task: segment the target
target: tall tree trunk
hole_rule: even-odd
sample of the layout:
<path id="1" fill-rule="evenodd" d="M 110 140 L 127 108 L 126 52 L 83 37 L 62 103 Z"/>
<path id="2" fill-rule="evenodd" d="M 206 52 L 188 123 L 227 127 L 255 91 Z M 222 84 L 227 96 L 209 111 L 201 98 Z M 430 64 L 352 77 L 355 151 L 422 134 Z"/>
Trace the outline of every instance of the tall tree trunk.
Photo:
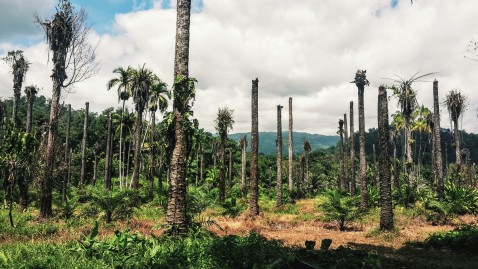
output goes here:
<path id="1" fill-rule="evenodd" d="M 288 179 L 289 197 L 289 201 L 291 204 L 294 200 L 293 185 L 294 187 L 293 176 L 293 127 L 292 106 L 292 97 L 289 97 L 289 122 L 288 149 Z"/>
<path id="2" fill-rule="evenodd" d="M 242 192 L 242 196 L 244 199 L 247 197 L 247 193 L 246 174 L 246 169 L 247 161 L 246 157 L 247 143 L 247 139 L 246 135 L 244 135 L 241 146 L 242 156 L 241 178 Z"/>
<path id="3" fill-rule="evenodd" d="M 81 151 L 82 156 L 81 157 L 81 167 L 80 180 L 80 184 L 82 185 L 86 184 L 85 179 L 86 156 L 87 139 L 88 125 L 88 124 L 89 104 L 90 103 L 86 102 L 85 105 L 84 125 L 83 128 L 83 135 Z"/>
<path id="4" fill-rule="evenodd" d="M 131 187 L 134 189 L 138 189 L 139 187 L 140 162 L 141 150 L 141 139 L 143 122 L 143 110 L 140 108 L 137 112 L 137 118 L 135 123 L 134 144 L 133 168 L 133 173 Z"/>
<path id="5" fill-rule="evenodd" d="M 62 191 L 62 200 L 64 204 L 66 202 L 67 194 L 68 179 L 70 171 L 69 172 L 70 166 L 69 167 L 70 161 L 70 148 L 69 143 L 71 127 L 71 104 L 68 104 L 67 113 L 67 124 L 66 128 L 67 128 L 66 132 L 65 145 L 65 166 L 67 167 L 65 170 L 66 172 L 63 178 Z"/>
<path id="6" fill-rule="evenodd" d="M 400 183 L 399 178 L 400 172 L 399 162 L 397 156 L 397 151 L 396 142 L 394 142 L 393 146 L 394 170 L 394 186 L 397 190 L 400 186 Z"/>
<path id="7" fill-rule="evenodd" d="M 437 183 L 437 189 L 438 197 L 440 200 L 444 198 L 444 193 L 443 170 L 442 158 L 441 145 L 440 122 L 440 111 L 438 93 L 438 81 L 434 80 L 433 85 L 434 110 L 433 124 L 434 130 L 433 129 L 434 142 L 434 159 L 435 163 L 434 168 L 435 180 Z"/>
<path id="8" fill-rule="evenodd" d="M 281 114 L 281 109 L 284 108 L 280 105 L 278 105 L 277 108 L 277 138 L 276 142 L 277 150 L 277 201 L 277 206 L 281 206 L 283 202 L 282 195 L 282 135 Z"/>
<path id="9" fill-rule="evenodd" d="M 12 117 L 13 125 L 14 127 L 18 127 L 18 110 L 21 94 L 22 80 L 19 84 L 17 81 L 17 76 L 19 75 L 14 75 L 14 82 L 15 80 L 14 87 L 14 96 L 13 100 Z"/>
<path id="10" fill-rule="evenodd" d="M 233 178 L 233 174 L 232 157 L 232 149 L 229 149 L 229 160 L 228 165 L 229 163 L 228 174 L 228 186 L 229 192 L 231 195 L 232 196 Z"/>
<path id="11" fill-rule="evenodd" d="M 388 108 L 387 93 L 384 86 L 380 86 L 378 98 L 378 120 L 379 142 L 379 155 L 380 201 L 380 230 L 390 230 L 394 227 L 391 189 L 389 157 L 389 140 L 390 138 L 389 129 Z"/>
<path id="12" fill-rule="evenodd" d="M 224 130 L 220 132 L 220 143 L 219 148 L 220 164 L 220 168 L 219 189 L 219 202 L 224 203 L 225 201 L 225 177 L 226 172 L 225 151 L 225 146 L 227 138 L 227 130 Z"/>
<path id="13" fill-rule="evenodd" d="M 345 180 L 344 161 L 344 137 L 343 139 L 344 134 L 343 125 L 344 125 L 344 121 L 340 119 L 339 122 L 339 134 L 340 138 L 339 149 L 339 159 L 340 173 L 339 177 L 338 186 L 341 190 L 345 190 Z"/>
<path id="14" fill-rule="evenodd" d="M 111 166 L 112 162 L 111 158 L 112 146 L 112 111 L 111 113 L 110 111 L 108 120 L 107 137 L 107 141 L 105 159 L 105 173 L 104 186 L 106 190 L 111 190 L 112 188 L 111 176 L 112 172 L 112 168 Z"/>
<path id="15" fill-rule="evenodd" d="M 122 108 L 121 112 L 120 123 L 120 129 L 119 148 L 119 156 L 118 154 L 119 162 L 118 166 L 119 172 L 119 179 L 120 189 L 122 189 L 124 185 L 125 180 L 124 182 L 123 171 L 124 171 L 123 166 L 123 159 L 124 155 L 122 146 L 123 142 L 123 127 L 124 113 L 125 101 L 127 100 L 123 100 Z"/>
<path id="16" fill-rule="evenodd" d="M 354 112 L 353 101 L 351 101 L 350 104 L 350 163 L 351 171 L 350 178 L 350 191 L 352 195 L 356 195 L 356 182 L 355 175 L 356 177 L 355 166 L 355 152 L 354 131 Z"/>
<path id="17" fill-rule="evenodd" d="M 366 167 L 365 144 L 365 128 L 364 105 L 364 86 L 358 86 L 358 99 L 359 121 L 359 138 L 360 150 L 359 154 L 360 160 L 360 169 L 359 174 L 361 185 L 361 208 L 368 208 L 368 197 L 367 188 Z"/>
<path id="18" fill-rule="evenodd" d="M 348 191 L 350 190 L 349 173 L 349 162 L 348 158 L 349 154 L 349 147 L 348 132 L 348 128 L 347 115 L 345 112 L 344 117 L 344 149 L 343 153 L 344 159 L 344 189 Z"/>
<path id="19" fill-rule="evenodd" d="M 179 104 L 179 100 L 175 98 L 173 104 L 173 119 L 175 126 L 175 137 L 169 169 L 170 181 L 166 219 L 168 226 L 173 228 L 175 234 L 185 234 L 188 229 L 188 221 L 186 217 L 186 190 L 187 186 L 186 177 L 186 153 L 187 138 L 183 129 L 185 118 L 183 108 Z M 189 74 L 188 70 L 189 58 L 189 38 L 190 22 L 191 0 L 177 0 L 176 38 L 174 70 L 174 79 L 182 77 L 186 80 L 178 87 L 188 88 L 189 80 L 188 82 Z"/>
<path id="20" fill-rule="evenodd" d="M 156 166 L 155 161 L 155 149 L 154 145 L 155 137 L 155 111 L 151 111 L 151 117 L 150 146 L 149 175 L 149 187 L 148 189 L 150 198 L 153 198 L 154 194 L 154 189 L 153 191 L 154 185 L 154 174 Z"/>
<path id="21" fill-rule="evenodd" d="M 52 217 L 52 193 L 54 161 L 55 158 L 54 151 L 56 140 L 58 133 L 58 118 L 59 104 L 61 92 L 61 87 L 63 80 L 59 79 L 54 74 L 53 78 L 53 86 L 51 104 L 49 122 L 48 134 L 45 161 L 45 171 L 44 176 L 41 182 L 40 209 L 40 218 L 48 218 Z M 53 73 L 56 74 L 59 63 L 56 63 Z"/>
<path id="22" fill-rule="evenodd" d="M 97 155 L 95 152 L 94 156 L 94 160 L 93 175 L 93 180 L 92 185 L 94 186 L 96 185 L 97 175 Z"/>
<path id="23" fill-rule="evenodd" d="M 457 119 L 453 121 L 454 131 L 454 138 L 456 158 L 457 170 L 458 172 L 461 164 L 461 156 L 460 151 L 461 153 L 460 146 L 459 132 L 458 123 L 458 119 Z"/>
<path id="24" fill-rule="evenodd" d="M 259 143 L 258 128 L 258 84 L 259 80 L 257 78 L 252 81 L 252 100 L 251 113 L 252 117 L 251 138 L 251 161 L 250 178 L 251 186 L 250 193 L 249 216 L 259 216 L 258 191 L 258 181 L 259 177 L 258 172 L 258 147 Z"/>
<path id="25" fill-rule="evenodd" d="M 372 165 L 374 173 L 374 175 L 373 182 L 374 186 L 378 187 L 378 175 L 374 172 L 377 171 L 378 165 L 377 167 L 376 154 L 376 149 L 375 144 L 372 144 L 373 161 Z"/>
<path id="26" fill-rule="evenodd" d="M 414 164 L 412 154 L 411 136 L 412 134 L 410 126 L 410 119 L 405 119 L 405 128 L 406 140 L 405 138 L 406 143 L 407 159 L 406 166 L 407 170 L 408 180 L 410 186 L 414 186 L 415 180 L 414 181 L 413 164 Z"/>

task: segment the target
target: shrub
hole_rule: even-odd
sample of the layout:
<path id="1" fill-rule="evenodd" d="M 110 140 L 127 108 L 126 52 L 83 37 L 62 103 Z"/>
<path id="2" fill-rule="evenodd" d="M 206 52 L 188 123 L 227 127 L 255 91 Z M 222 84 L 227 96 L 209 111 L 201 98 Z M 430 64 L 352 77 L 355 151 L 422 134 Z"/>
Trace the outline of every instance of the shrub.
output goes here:
<path id="1" fill-rule="evenodd" d="M 323 211 L 324 215 L 324 220 L 329 221 L 333 221 L 337 222 L 340 231 L 344 231 L 348 222 L 356 220 L 361 218 L 365 213 L 360 207 L 360 196 L 350 196 L 337 190 L 327 190 L 323 193 L 324 199 L 323 203 L 319 205 L 319 209 Z"/>
<path id="2" fill-rule="evenodd" d="M 474 255 L 478 255 L 478 227 L 473 225 L 466 225 L 455 228 L 453 231 L 447 232 L 438 232 L 431 235 L 425 240 L 425 245 L 435 248 L 440 249 L 445 248 L 453 251 L 459 253 Z"/>

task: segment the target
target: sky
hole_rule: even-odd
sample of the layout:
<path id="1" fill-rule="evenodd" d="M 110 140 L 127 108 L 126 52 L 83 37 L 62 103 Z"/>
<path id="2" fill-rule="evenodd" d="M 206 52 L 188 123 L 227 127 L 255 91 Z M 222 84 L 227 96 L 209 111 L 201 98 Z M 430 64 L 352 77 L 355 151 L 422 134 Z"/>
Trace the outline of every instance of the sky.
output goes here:
<path id="1" fill-rule="evenodd" d="M 411 4 L 409 0 L 294 0 L 193 0 L 193 13 L 191 17 L 190 76 L 198 79 L 196 99 L 193 108 L 202 128 L 214 133 L 214 122 L 218 108 L 226 106 L 234 110 L 235 123 L 232 132 L 250 132 L 251 80 L 259 77 L 259 131 L 276 131 L 277 104 L 283 106 L 282 127 L 287 129 L 288 113 L 288 98 L 293 97 L 294 130 L 329 135 L 336 135 L 339 118 L 349 111 L 349 101 L 355 101 L 355 130 L 358 130 L 357 89 L 351 82 L 357 69 L 366 69 L 370 85 L 365 90 L 365 124 L 367 129 L 377 126 L 377 97 L 379 84 L 393 85 L 391 78 L 408 78 L 418 73 L 438 72 L 412 85 L 418 92 L 418 102 L 433 109 L 432 80 L 439 80 L 440 100 L 443 101 L 447 92 L 458 87 L 468 98 L 468 108 L 463 117 L 463 130 L 478 133 L 478 90 L 478 56 L 468 53 L 470 41 L 478 40 L 478 26 L 476 22 L 477 0 L 416 0 Z M 176 10 L 174 0 L 72 0 L 76 8 L 86 8 L 92 28 L 89 41 L 97 46 L 96 53 L 100 69 L 96 76 L 78 84 L 63 94 L 62 100 L 77 109 L 83 108 L 86 101 L 90 102 L 90 111 L 99 112 L 108 107 L 118 107 L 117 91 L 106 91 L 106 82 L 115 76 L 112 72 L 115 67 L 139 66 L 145 64 L 171 87 L 173 79 Z M 31 63 L 24 86 L 35 84 L 41 88 L 40 94 L 51 97 L 51 64 L 48 60 L 48 48 L 40 30 L 34 23 L 33 14 L 45 18 L 52 17 L 57 0 L 0 0 L 0 56 L 11 50 L 21 49 Z M 0 61 L 0 98 L 6 99 L 12 96 L 13 78 L 8 66 Z M 441 127 L 451 128 L 447 110 L 441 106 Z M 396 100 L 391 96 L 389 108 L 390 114 L 397 110 Z"/>

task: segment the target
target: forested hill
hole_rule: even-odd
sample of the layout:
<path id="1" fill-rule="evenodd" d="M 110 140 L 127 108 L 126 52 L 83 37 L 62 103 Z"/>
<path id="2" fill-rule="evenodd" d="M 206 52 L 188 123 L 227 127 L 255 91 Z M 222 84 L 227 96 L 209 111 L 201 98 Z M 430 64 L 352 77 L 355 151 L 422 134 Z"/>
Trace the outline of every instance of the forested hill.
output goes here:
<path id="1" fill-rule="evenodd" d="M 317 134 L 313 134 L 302 132 L 293 132 L 293 150 L 294 154 L 303 153 L 303 148 L 302 144 L 304 139 L 308 140 L 311 144 L 312 150 L 316 150 L 320 148 L 326 148 L 330 146 L 334 146 L 338 142 L 339 138 L 338 136 L 329 136 Z M 259 132 L 259 152 L 266 154 L 271 154 L 276 152 L 276 147 L 275 140 L 276 142 L 277 132 Z M 237 141 L 240 141 L 241 137 L 245 135 L 247 136 L 248 144 L 248 151 L 250 151 L 250 144 L 251 138 L 250 131 L 246 133 L 241 133 L 229 134 L 228 137 Z M 283 132 L 283 154 L 287 154 L 288 150 L 288 132 Z"/>

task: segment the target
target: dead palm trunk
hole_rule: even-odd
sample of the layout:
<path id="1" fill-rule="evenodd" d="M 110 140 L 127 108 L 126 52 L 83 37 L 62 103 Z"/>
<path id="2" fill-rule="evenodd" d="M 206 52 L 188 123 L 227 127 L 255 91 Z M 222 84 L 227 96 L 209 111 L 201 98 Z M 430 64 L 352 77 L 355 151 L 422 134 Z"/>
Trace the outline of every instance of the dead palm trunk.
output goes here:
<path id="1" fill-rule="evenodd" d="M 246 169 L 247 161 L 246 157 L 247 143 L 247 138 L 245 134 L 244 136 L 241 140 L 242 161 L 241 178 L 242 192 L 242 196 L 244 199 L 247 197 L 247 193 L 246 174 Z"/>
<path id="2" fill-rule="evenodd" d="M 105 159 L 105 173 L 104 186 L 106 190 L 111 190 L 112 188 L 111 176 L 112 168 L 111 166 L 112 162 L 111 158 L 112 148 L 112 112 L 110 112 L 109 115 L 108 122 L 107 137 L 107 141 Z"/>
<path id="3" fill-rule="evenodd" d="M 80 184 L 83 185 L 87 182 L 85 182 L 85 177 L 86 157 L 87 138 L 88 126 L 88 125 L 89 103 L 87 101 L 85 104 L 85 112 L 84 119 L 83 134 L 81 152 L 81 167 L 80 180 Z"/>
<path id="4" fill-rule="evenodd" d="M 251 113 L 252 117 L 251 138 L 251 170 L 250 168 L 251 175 L 250 179 L 251 185 L 250 193 L 249 216 L 259 216 L 258 193 L 258 155 L 258 147 L 259 143 L 258 128 L 258 78 L 252 81 L 252 98 Z"/>
<path id="5" fill-rule="evenodd" d="M 344 161 L 344 143 L 343 139 L 344 133 L 343 124 L 344 126 L 344 122 L 341 118 L 339 121 L 339 134 L 340 138 L 339 151 L 339 159 L 340 173 L 338 185 L 339 189 L 344 190 L 345 190 L 345 180 Z"/>
<path id="6" fill-rule="evenodd" d="M 175 139 L 169 167 L 170 185 L 168 196 L 168 202 L 166 218 L 168 226 L 173 228 L 173 234 L 185 234 L 188 229 L 188 221 L 186 217 L 186 170 L 187 138 L 184 132 L 185 108 L 180 105 L 180 100 L 175 96 L 173 104 L 173 119 L 175 126 Z M 189 74 L 188 70 L 189 58 L 189 38 L 190 22 L 191 0 L 177 0 L 177 7 L 176 36 L 174 70 L 174 78 L 184 78 L 184 82 L 177 86 L 180 87 L 185 91 L 189 83 Z"/>
<path id="7" fill-rule="evenodd" d="M 444 193 L 443 170 L 442 158 L 441 145 L 440 122 L 440 112 L 438 96 L 438 81 L 435 80 L 433 83 L 433 88 L 434 110 L 433 126 L 434 148 L 434 164 L 435 179 L 437 183 L 437 193 L 440 200 L 444 198 Z"/>
<path id="8" fill-rule="evenodd" d="M 349 185 L 349 167 L 348 162 L 349 164 L 348 157 L 349 153 L 348 155 L 349 150 L 348 149 L 349 145 L 348 140 L 348 130 L 347 126 L 348 124 L 347 119 L 347 115 L 345 112 L 344 117 L 344 147 L 343 151 L 344 163 L 344 189 L 349 191 L 350 190 Z"/>
<path id="9" fill-rule="evenodd" d="M 384 86 L 379 86 L 378 105 L 378 118 L 379 140 L 379 152 L 380 196 L 380 230 L 390 230 L 394 228 L 391 188 L 389 162 L 389 140 L 390 136 L 389 131 L 388 108 L 387 92 Z"/>
<path id="10" fill-rule="evenodd" d="M 293 127 L 292 106 L 292 97 L 289 97 L 289 132 L 288 141 L 289 145 L 288 150 L 288 177 L 289 197 L 289 202 L 291 203 L 294 201 L 293 196 L 294 198 L 293 189 L 294 184 L 293 179 Z"/>
<path id="11" fill-rule="evenodd" d="M 461 155 L 460 144 L 459 131 L 458 124 L 458 120 L 453 120 L 454 136 L 454 140 L 456 157 L 456 161 L 457 167 L 460 167 L 461 163 Z M 458 168 L 457 171 L 459 170 Z"/>
<path id="12" fill-rule="evenodd" d="M 66 172 L 63 178 L 62 193 L 62 202 L 66 202 L 68 178 L 69 174 L 70 152 L 69 143 L 71 127 L 71 104 L 68 104 L 67 119 L 67 124 L 66 128 L 67 128 L 66 132 L 65 145 L 65 166 L 67 167 Z"/>
<path id="13" fill-rule="evenodd" d="M 350 180 L 350 191 L 352 195 L 356 195 L 356 190 L 355 169 L 355 152 L 354 131 L 354 114 L 353 101 L 351 101 L 350 104 L 350 165 L 351 169 Z"/>
<path id="14" fill-rule="evenodd" d="M 277 206 L 281 206 L 283 202 L 282 197 L 282 135 L 281 114 L 281 109 L 284 108 L 280 105 L 278 105 L 277 108 L 277 138 L 276 142 L 277 150 Z"/>

